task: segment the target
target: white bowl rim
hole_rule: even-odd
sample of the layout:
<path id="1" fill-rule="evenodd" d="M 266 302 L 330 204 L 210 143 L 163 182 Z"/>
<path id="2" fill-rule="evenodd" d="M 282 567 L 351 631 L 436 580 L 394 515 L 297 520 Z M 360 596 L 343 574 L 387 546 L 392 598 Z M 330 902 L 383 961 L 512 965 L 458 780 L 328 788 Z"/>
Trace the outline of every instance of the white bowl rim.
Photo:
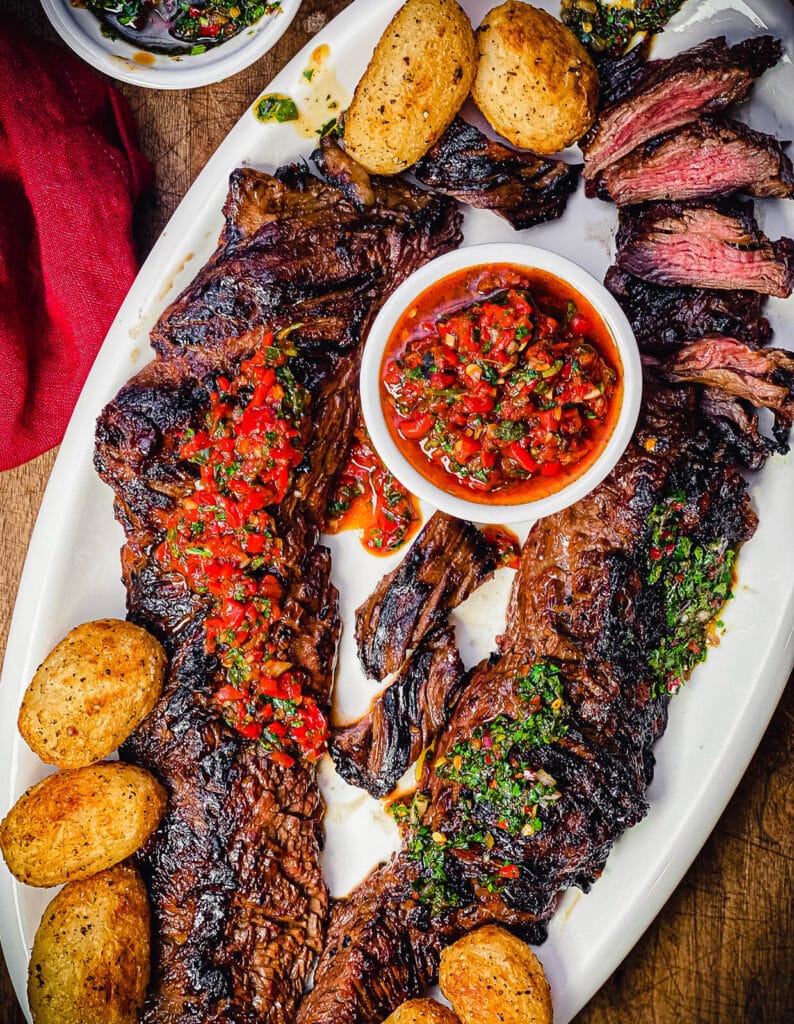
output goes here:
<path id="1" fill-rule="evenodd" d="M 387 299 L 372 324 L 363 352 L 360 376 L 361 405 L 365 422 L 374 446 L 385 465 L 408 490 L 432 506 L 458 518 L 491 524 L 511 524 L 532 521 L 570 506 L 594 489 L 614 467 L 629 443 L 638 419 L 642 390 L 642 371 L 639 353 L 631 326 L 616 300 L 593 276 L 573 262 L 552 251 L 528 244 L 493 242 L 461 247 L 434 259 L 410 275 Z M 380 374 L 383 352 L 395 323 L 406 307 L 430 286 L 457 270 L 495 263 L 510 264 L 544 271 L 559 277 L 582 294 L 601 315 L 612 334 L 623 365 L 623 398 L 618 420 L 602 453 L 587 471 L 557 492 L 534 501 L 518 504 L 489 504 L 452 495 L 437 487 L 412 466 L 399 449 L 389 432 L 380 398 Z"/>
<path id="2" fill-rule="evenodd" d="M 123 39 L 99 41 L 81 27 L 78 19 L 84 12 L 97 19 L 83 8 L 71 6 L 70 0 L 41 0 L 45 14 L 60 37 L 74 52 L 95 69 L 115 79 L 146 88 L 170 90 L 195 88 L 220 82 L 245 69 L 270 50 L 287 30 L 301 6 L 302 0 L 281 0 L 281 11 L 264 17 L 257 24 L 225 43 L 198 55 L 173 56 L 154 54 L 155 64 L 139 64 L 133 60 L 133 55 L 144 50 Z M 248 38 L 240 39 L 248 32 Z"/>

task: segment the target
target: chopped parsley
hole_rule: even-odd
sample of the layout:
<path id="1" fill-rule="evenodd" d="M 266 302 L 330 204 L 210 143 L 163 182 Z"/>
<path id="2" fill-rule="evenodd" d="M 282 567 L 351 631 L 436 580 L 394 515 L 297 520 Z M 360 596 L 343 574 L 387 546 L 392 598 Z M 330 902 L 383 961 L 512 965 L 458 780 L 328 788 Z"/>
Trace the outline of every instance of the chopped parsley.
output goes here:
<path id="1" fill-rule="evenodd" d="M 283 123 L 298 120 L 299 113 L 295 103 L 290 97 L 274 94 L 269 94 L 259 98 L 254 107 L 254 113 L 257 119 L 263 123 L 274 122 Z"/>
<path id="2" fill-rule="evenodd" d="M 521 877 L 521 867 L 499 855 L 499 835 L 528 838 L 542 829 L 542 811 L 561 798 L 555 779 L 542 769 L 532 769 L 528 755 L 538 747 L 558 741 L 567 733 L 569 713 L 559 668 L 547 662 L 538 662 L 524 675 L 513 680 L 526 712 L 519 719 L 503 715 L 474 730 L 470 740 L 458 743 L 432 766 L 436 775 L 458 785 L 457 805 L 463 823 L 456 831 L 434 832 L 423 820 L 429 797 L 419 791 L 410 804 L 392 804 L 392 813 L 407 835 L 407 855 L 421 865 L 422 874 L 411 895 L 419 902 L 427 904 L 434 916 L 459 904 L 461 884 L 454 881 L 460 870 L 459 851 L 474 850 L 483 871 L 478 883 L 496 892 L 509 880 Z"/>
<path id="3" fill-rule="evenodd" d="M 720 538 L 698 542 L 680 532 L 677 513 L 684 507 L 685 501 L 683 494 L 675 493 L 654 508 L 650 516 L 651 530 L 647 559 L 648 584 L 663 587 L 666 633 L 648 659 L 654 674 L 654 689 L 656 693 L 675 693 L 686 680 L 696 665 L 706 659 L 708 630 L 727 600 L 731 599 L 736 551 Z"/>

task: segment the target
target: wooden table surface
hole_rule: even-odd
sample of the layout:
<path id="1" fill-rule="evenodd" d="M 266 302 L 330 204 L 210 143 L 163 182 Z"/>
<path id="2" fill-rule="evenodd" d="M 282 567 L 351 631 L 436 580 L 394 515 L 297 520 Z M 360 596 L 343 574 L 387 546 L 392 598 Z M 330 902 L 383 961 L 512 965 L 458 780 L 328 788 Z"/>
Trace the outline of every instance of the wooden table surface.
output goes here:
<path id="1" fill-rule="evenodd" d="M 794 852 L 791 839 L 794 798 L 794 687 L 789 687 L 746 775 L 719 824 L 667 905 L 626 959 L 576 1020 L 579 1024 L 794 1024 Z M 137 229 L 143 258 L 198 172 L 259 91 L 302 45 L 347 4 L 347 0 L 306 0 L 291 27 L 274 50 L 250 68 L 224 83 L 188 92 L 157 92 L 120 84 L 136 115 L 142 147 L 155 164 L 156 192 L 139 209 Z M 56 453 L 51 452 L 18 469 L 0 474 L 0 643 L 4 646 L 29 537 Z M 0 10 L 12 11 L 34 34 L 55 38 L 38 4 L 29 0 L 0 0 Z M 0 965 L 0 1024 L 23 1024 L 4 963 Z"/>

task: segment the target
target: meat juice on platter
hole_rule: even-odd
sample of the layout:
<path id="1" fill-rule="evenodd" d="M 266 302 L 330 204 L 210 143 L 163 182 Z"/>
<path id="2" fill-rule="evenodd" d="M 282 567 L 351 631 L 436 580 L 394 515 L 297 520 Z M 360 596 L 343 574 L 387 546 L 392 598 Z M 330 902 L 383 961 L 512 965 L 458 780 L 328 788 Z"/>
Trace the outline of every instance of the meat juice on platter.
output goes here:
<path id="1" fill-rule="evenodd" d="M 617 422 L 622 402 L 622 364 L 610 331 L 593 306 L 567 283 L 546 272 L 501 263 L 458 270 L 425 291 L 400 317 L 387 344 L 381 370 L 381 396 L 390 433 L 403 454 L 422 475 L 449 493 L 491 504 L 514 504 L 537 499 L 560 490 L 585 472 L 600 456 Z"/>
<path id="2" fill-rule="evenodd" d="M 100 19 L 104 31 L 113 36 L 119 36 L 147 51 L 186 55 L 197 55 L 230 39 L 280 8 L 280 0 L 173 0 L 85 0 L 79 5 L 86 7 Z"/>

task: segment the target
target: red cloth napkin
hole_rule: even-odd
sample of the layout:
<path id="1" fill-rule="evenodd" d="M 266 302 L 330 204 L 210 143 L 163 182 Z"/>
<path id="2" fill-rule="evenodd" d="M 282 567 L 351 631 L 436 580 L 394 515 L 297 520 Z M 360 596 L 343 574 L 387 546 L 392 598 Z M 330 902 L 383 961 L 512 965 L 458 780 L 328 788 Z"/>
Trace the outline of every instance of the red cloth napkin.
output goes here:
<path id="1" fill-rule="evenodd" d="M 151 181 L 151 165 L 137 148 L 132 117 L 124 98 L 64 49 L 27 36 L 5 19 L 0 30 L 0 371 L 4 385 L 0 406 L 0 470 L 24 463 L 60 442 L 81 388 L 106 333 L 137 271 L 132 232 L 132 213 L 135 200 Z"/>

